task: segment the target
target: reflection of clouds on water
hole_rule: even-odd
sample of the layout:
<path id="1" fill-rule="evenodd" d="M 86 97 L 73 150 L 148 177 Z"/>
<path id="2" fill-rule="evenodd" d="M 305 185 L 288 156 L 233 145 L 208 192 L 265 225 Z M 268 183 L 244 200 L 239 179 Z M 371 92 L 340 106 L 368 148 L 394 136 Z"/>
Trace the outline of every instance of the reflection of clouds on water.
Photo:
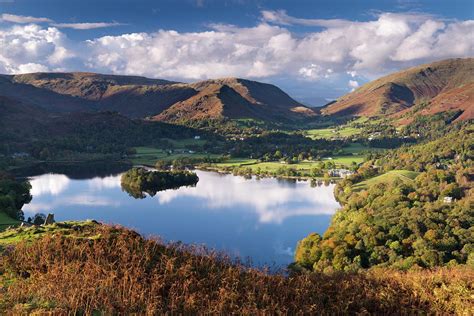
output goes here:
<path id="1" fill-rule="evenodd" d="M 65 175 L 59 174 L 46 174 L 39 176 L 30 178 L 30 182 L 32 187 L 31 192 L 33 199 L 33 203 L 24 205 L 23 211 L 28 214 L 33 214 L 39 212 L 47 212 L 56 209 L 62 208 L 73 205 L 86 206 L 107 206 L 116 207 L 120 205 L 119 201 L 108 198 L 100 194 L 100 190 L 111 188 L 120 187 L 120 176 L 111 176 L 103 178 L 95 178 L 87 180 L 87 185 L 93 192 L 82 192 L 72 195 L 67 192 L 71 188 L 72 180 Z M 35 199 L 48 196 L 55 197 L 50 201 L 38 201 Z"/>
<path id="2" fill-rule="evenodd" d="M 27 204 L 23 207 L 23 212 L 33 214 L 39 212 L 47 212 L 56 209 L 62 208 L 66 206 L 76 205 L 83 206 L 107 206 L 116 207 L 120 205 L 118 201 L 103 197 L 98 196 L 91 194 L 84 193 L 79 195 L 55 198 L 54 200 L 49 203 L 47 202 L 38 202 Z"/>
<path id="3" fill-rule="evenodd" d="M 31 178 L 33 201 L 23 207 L 26 218 L 38 212 L 47 213 L 55 213 L 57 220 L 82 220 L 88 218 L 93 218 L 100 221 L 117 223 L 132 227 L 145 234 L 158 234 L 169 240 L 181 240 L 188 243 L 204 244 L 212 248 L 223 250 L 232 257 L 239 257 L 246 261 L 249 257 L 258 265 L 265 263 L 287 264 L 291 262 L 296 242 L 314 230 L 321 233 L 328 223 L 329 218 L 339 206 L 333 195 L 333 186 L 311 188 L 308 182 L 291 182 L 272 179 L 247 180 L 242 177 L 197 171 L 200 180 L 196 187 L 187 187 L 159 192 L 153 197 L 136 200 L 121 190 L 120 175 L 85 179 L 69 179 L 66 175 L 48 174 Z"/>
<path id="4" fill-rule="evenodd" d="M 88 184 L 89 188 L 98 190 L 116 188 L 120 188 L 121 186 L 121 175 L 118 175 L 114 176 L 109 176 L 102 178 L 98 177 L 88 180 Z"/>
<path id="5" fill-rule="evenodd" d="M 59 174 L 47 174 L 31 178 L 30 181 L 32 188 L 30 192 L 34 196 L 40 196 L 46 194 L 53 195 L 57 195 L 67 189 L 67 188 L 71 180 L 67 176 Z"/>
<path id="6" fill-rule="evenodd" d="M 332 215 L 339 206 L 333 196 L 333 185 L 313 188 L 306 182 L 291 183 L 274 179 L 248 180 L 230 175 L 221 175 L 214 173 L 197 171 L 200 180 L 196 187 L 183 187 L 177 190 L 167 190 L 159 193 L 154 197 L 162 205 L 170 203 L 177 199 L 185 197 L 195 198 L 200 205 L 213 210 L 242 206 L 248 212 L 253 212 L 257 214 L 259 223 L 282 223 L 286 218 L 308 215 Z M 50 202 L 38 201 L 24 207 L 25 212 L 45 211 L 71 205 L 94 206 L 119 206 L 120 200 L 109 198 L 103 190 L 120 188 L 120 175 L 94 178 L 85 181 L 85 189 L 75 191 L 68 176 L 56 174 L 48 174 L 31 178 L 33 198 L 48 195 L 55 197 Z M 68 194 L 64 197 L 59 194 L 68 190 Z"/>
<path id="7" fill-rule="evenodd" d="M 237 204 L 248 206 L 250 211 L 254 209 L 259 218 L 259 223 L 281 223 L 287 218 L 295 216 L 308 215 L 333 214 L 339 206 L 333 196 L 334 185 L 311 188 L 307 182 L 300 182 L 292 185 L 281 183 L 276 187 L 274 179 L 248 180 L 241 177 L 227 176 L 223 177 L 212 173 L 198 172 L 200 180 L 197 187 L 188 187 L 160 192 L 156 196 L 160 204 L 170 203 L 176 198 L 187 196 L 204 199 L 207 207 L 213 209 L 231 207 Z"/>
<path id="8" fill-rule="evenodd" d="M 291 256 L 291 258 L 294 254 L 294 252 L 291 247 L 285 247 L 280 243 L 278 243 L 278 244 L 274 246 L 274 250 L 276 254 L 288 256 Z"/>

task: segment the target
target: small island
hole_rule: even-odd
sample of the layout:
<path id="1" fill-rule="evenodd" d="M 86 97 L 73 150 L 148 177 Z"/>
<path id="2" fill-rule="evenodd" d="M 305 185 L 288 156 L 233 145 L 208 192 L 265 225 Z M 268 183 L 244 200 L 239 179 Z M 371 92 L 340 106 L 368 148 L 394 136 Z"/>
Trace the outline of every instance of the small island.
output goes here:
<path id="1" fill-rule="evenodd" d="M 192 186 L 196 185 L 199 179 L 195 172 L 179 170 L 168 171 L 162 170 L 156 171 L 150 170 L 140 167 L 131 169 L 122 175 L 121 182 L 122 190 L 126 192 L 133 197 L 138 198 L 145 198 L 145 192 L 151 196 L 155 196 L 156 192 L 171 189 L 176 189 L 182 186 Z"/>

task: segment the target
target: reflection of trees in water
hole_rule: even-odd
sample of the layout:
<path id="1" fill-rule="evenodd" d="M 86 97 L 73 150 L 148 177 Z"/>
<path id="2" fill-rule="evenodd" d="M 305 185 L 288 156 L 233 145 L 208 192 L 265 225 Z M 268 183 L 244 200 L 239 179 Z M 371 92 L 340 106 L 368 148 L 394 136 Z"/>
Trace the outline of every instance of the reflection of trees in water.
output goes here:
<path id="1" fill-rule="evenodd" d="M 320 180 L 322 179 L 311 179 L 310 184 L 311 187 L 319 187 L 323 185 L 327 187 L 331 182 L 330 180 L 326 179 Z"/>
<path id="2" fill-rule="evenodd" d="M 157 192 L 169 189 L 176 189 L 182 186 L 195 186 L 199 180 L 198 176 L 195 173 L 187 171 L 150 171 L 143 168 L 132 168 L 121 176 L 121 185 L 122 191 L 126 192 L 131 196 L 137 199 L 141 199 L 145 198 L 147 194 L 151 196 L 155 196 Z"/>
<path id="3" fill-rule="evenodd" d="M 132 166 L 128 163 L 122 162 L 115 162 L 95 161 L 97 162 L 75 163 L 41 163 L 15 170 L 15 176 L 20 177 L 30 177 L 50 173 L 63 174 L 72 179 L 87 179 L 95 177 L 104 177 L 119 174 L 127 170 Z"/>

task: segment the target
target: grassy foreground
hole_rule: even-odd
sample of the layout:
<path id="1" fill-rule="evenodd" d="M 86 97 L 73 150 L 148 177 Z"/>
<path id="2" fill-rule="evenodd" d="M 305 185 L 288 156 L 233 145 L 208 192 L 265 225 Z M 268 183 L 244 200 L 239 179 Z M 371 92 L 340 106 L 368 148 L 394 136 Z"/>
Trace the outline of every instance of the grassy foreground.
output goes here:
<path id="1" fill-rule="evenodd" d="M 249 268 L 231 260 L 222 254 L 195 247 L 178 244 L 165 244 L 157 240 L 145 239 L 131 230 L 88 222 L 67 222 L 36 228 L 22 228 L 0 233 L 3 249 L 0 265 L 1 274 L 0 313 L 26 314 L 34 312 L 41 313 L 52 312 L 56 314 L 79 313 L 132 314 L 187 314 L 191 313 L 214 314 L 356 314 L 473 314 L 474 269 L 466 267 L 449 268 L 403 272 L 391 270 L 374 270 L 358 273 L 271 275 L 263 271 Z"/>

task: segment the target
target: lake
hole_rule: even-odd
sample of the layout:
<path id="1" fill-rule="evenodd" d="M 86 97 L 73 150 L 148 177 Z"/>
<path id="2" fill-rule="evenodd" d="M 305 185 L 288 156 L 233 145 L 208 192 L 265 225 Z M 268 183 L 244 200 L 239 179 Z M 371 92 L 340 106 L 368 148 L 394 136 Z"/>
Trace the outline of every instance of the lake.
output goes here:
<path id="1" fill-rule="evenodd" d="M 47 213 L 54 213 L 56 221 L 94 219 L 101 222 L 112 224 L 118 224 L 135 229 L 146 236 L 158 236 L 167 241 L 181 241 L 185 243 L 202 244 L 214 249 L 223 250 L 232 255 L 251 260 L 254 265 L 284 266 L 292 262 L 296 242 L 311 232 L 323 233 L 328 227 L 331 217 L 339 206 L 333 195 L 334 185 L 311 187 L 309 182 L 299 182 L 266 178 L 258 180 L 202 171 L 196 171 L 200 179 L 196 186 L 158 192 L 154 197 L 147 196 L 143 199 L 136 199 L 121 190 L 120 174 L 80 177 L 70 177 L 61 173 L 47 173 L 30 177 L 33 200 L 23 208 L 26 218 L 38 212 Z"/>

